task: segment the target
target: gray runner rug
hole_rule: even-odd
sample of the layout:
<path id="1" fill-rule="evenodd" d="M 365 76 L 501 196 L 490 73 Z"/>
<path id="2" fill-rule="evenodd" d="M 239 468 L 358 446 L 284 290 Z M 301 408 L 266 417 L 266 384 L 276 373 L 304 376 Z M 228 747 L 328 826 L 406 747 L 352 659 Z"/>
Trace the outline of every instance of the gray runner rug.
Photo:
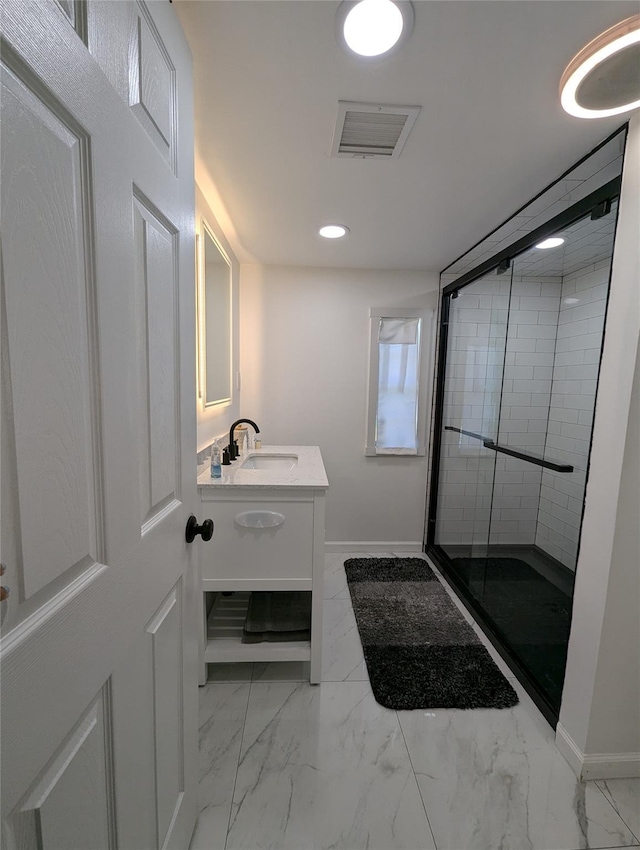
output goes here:
<path id="1" fill-rule="evenodd" d="M 345 561 L 345 570 L 370 681 L 376 701 L 385 707 L 398 710 L 433 708 L 508 708 L 518 703 L 518 697 L 447 593 L 426 561 L 418 558 L 355 558 Z"/>

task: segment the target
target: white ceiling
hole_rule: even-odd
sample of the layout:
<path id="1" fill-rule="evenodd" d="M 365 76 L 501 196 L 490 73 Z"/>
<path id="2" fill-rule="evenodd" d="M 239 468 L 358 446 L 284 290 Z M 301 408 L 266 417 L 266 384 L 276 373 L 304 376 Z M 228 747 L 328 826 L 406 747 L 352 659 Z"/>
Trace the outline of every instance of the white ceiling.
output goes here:
<path id="1" fill-rule="evenodd" d="M 587 121 L 567 116 L 559 106 L 558 81 L 574 54 L 607 27 L 639 11 L 640 3 L 632 0 L 416 0 L 414 33 L 399 54 L 366 64 L 344 54 L 333 35 L 337 3 L 330 0 L 178 0 L 174 3 L 192 49 L 194 64 L 198 177 L 232 246 L 242 262 L 310 266 L 442 270 L 625 121 L 625 117 Z M 339 100 L 423 106 L 399 160 L 389 161 L 328 158 Z M 347 239 L 328 241 L 316 235 L 319 225 L 336 221 L 352 229 Z"/>

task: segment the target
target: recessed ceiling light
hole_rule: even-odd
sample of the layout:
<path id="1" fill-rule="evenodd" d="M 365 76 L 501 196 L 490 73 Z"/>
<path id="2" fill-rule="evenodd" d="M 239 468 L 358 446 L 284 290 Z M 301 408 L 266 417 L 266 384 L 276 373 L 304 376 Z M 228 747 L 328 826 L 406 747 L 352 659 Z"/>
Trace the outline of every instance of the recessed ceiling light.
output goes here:
<path id="1" fill-rule="evenodd" d="M 594 39 L 579 52 L 567 67 L 560 81 L 561 104 L 568 113 L 577 117 L 588 118 L 610 117 L 640 107 L 640 13 L 615 25 Z"/>
<path id="2" fill-rule="evenodd" d="M 411 33 L 414 21 L 413 5 L 407 0 L 361 0 L 357 2 L 345 0 L 338 9 L 336 23 L 336 33 L 338 40 L 345 49 L 366 59 L 376 58 L 398 47 L 406 41 Z"/>
<path id="3" fill-rule="evenodd" d="M 330 239 L 335 239 L 343 237 L 350 231 L 348 227 L 341 225 L 329 225 L 319 228 L 319 234 L 325 238 Z"/>
<path id="4" fill-rule="evenodd" d="M 536 248 L 541 249 L 548 249 L 558 247 L 565 242 L 564 238 L 558 237 L 550 237 L 535 245 Z"/>

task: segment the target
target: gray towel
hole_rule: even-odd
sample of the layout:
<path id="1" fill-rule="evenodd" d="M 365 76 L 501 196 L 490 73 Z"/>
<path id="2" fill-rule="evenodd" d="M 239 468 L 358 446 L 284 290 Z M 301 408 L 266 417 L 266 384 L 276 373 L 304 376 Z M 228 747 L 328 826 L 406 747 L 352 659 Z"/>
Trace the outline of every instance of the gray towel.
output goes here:
<path id="1" fill-rule="evenodd" d="M 265 592 L 251 592 L 242 638 L 243 643 L 298 641 L 310 640 L 311 606 L 311 591 L 269 591 Z"/>

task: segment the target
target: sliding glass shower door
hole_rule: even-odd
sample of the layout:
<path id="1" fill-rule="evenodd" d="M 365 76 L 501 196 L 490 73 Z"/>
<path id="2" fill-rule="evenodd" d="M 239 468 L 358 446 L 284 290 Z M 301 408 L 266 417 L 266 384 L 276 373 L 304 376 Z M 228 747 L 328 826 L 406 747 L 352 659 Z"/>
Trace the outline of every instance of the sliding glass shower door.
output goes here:
<path id="1" fill-rule="evenodd" d="M 504 376 L 508 313 L 511 285 L 511 273 L 500 276 L 492 273 L 451 295 L 445 302 L 446 318 L 448 329 L 448 350 L 444 386 L 444 401 L 440 451 L 439 504 L 436 533 L 437 542 L 452 559 L 463 557 L 485 557 L 489 551 L 492 503 L 496 469 L 496 453 L 486 448 L 486 442 L 496 442 L 499 427 L 501 395 Z"/>
<path id="2" fill-rule="evenodd" d="M 469 283 L 449 286 L 441 305 L 441 363 L 438 383 L 432 490 L 427 549 L 473 609 L 499 647 L 505 652 L 553 720 L 560 706 L 570 626 L 573 586 L 578 552 L 618 203 L 615 197 L 557 231 L 549 249 L 534 244 Z"/>

